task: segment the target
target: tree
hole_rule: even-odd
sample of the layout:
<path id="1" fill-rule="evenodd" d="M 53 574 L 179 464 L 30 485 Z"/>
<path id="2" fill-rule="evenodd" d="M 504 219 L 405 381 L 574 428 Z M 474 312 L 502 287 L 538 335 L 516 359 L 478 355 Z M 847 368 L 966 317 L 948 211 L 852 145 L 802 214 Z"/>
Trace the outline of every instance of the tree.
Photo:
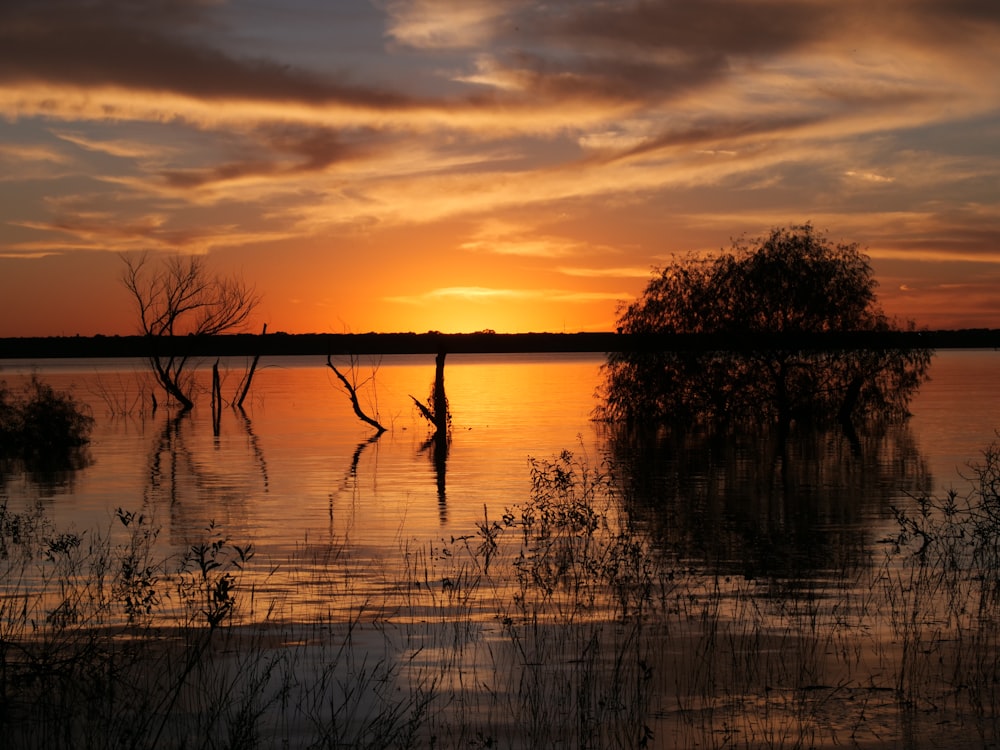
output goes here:
<path id="1" fill-rule="evenodd" d="M 169 396 L 177 400 L 184 411 L 193 408 L 193 384 L 190 373 L 185 369 L 189 359 L 173 338 L 181 336 L 213 336 L 237 330 L 247 321 L 261 299 L 241 278 L 212 275 L 203 256 L 169 256 L 157 265 L 151 264 L 149 254 L 143 254 L 136 257 L 122 256 L 126 267 L 122 279 L 136 306 L 141 331 L 150 341 L 150 364 L 158 382 Z"/>
<path id="2" fill-rule="evenodd" d="M 801 349 L 801 341 L 816 334 L 852 332 L 878 333 L 898 330 L 878 306 L 871 264 L 856 243 L 836 245 L 807 225 L 775 229 L 759 240 L 735 240 L 731 249 L 710 257 L 677 259 L 656 271 L 640 298 L 623 310 L 618 329 L 627 334 L 711 334 L 735 345 L 710 351 L 635 351 L 610 354 L 605 369 L 603 417 L 616 421 L 690 421 L 770 420 L 786 426 L 792 419 L 838 417 L 845 421 L 860 414 L 903 416 L 909 400 L 926 376 L 931 354 L 928 349 Z M 736 345 L 750 337 L 765 335 L 799 344 L 752 349 Z"/>

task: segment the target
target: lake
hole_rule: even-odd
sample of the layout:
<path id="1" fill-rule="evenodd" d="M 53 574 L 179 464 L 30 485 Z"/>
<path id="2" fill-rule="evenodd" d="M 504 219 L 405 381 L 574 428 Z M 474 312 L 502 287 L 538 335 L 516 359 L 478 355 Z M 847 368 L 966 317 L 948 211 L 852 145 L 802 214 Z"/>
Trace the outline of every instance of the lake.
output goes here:
<path id="1" fill-rule="evenodd" d="M 10 360 L 0 363 L 0 375 L 12 387 L 32 373 L 89 405 L 96 420 L 86 469 L 45 479 L 40 487 L 22 477 L 8 477 L 6 493 L 12 502 L 44 495 L 59 522 L 82 528 L 105 524 L 118 506 L 151 514 L 177 545 L 186 545 L 212 520 L 232 539 L 248 540 L 278 556 L 304 542 L 347 538 L 360 549 L 398 548 L 401 539 L 425 540 L 468 533 L 485 512 L 498 517 L 506 507 L 523 501 L 530 489 L 528 458 L 548 459 L 568 449 L 598 469 L 609 454 L 600 426 L 591 421 L 603 358 L 597 355 L 451 355 L 446 363 L 446 387 L 453 419 L 452 436 L 443 478 L 435 465 L 427 425 L 410 398 L 427 399 L 434 374 L 433 356 L 397 356 L 359 359 L 355 368 L 364 407 L 389 429 L 376 441 L 373 430 L 354 416 L 348 397 L 321 358 L 277 358 L 261 362 L 243 413 L 224 408 L 218 436 L 213 435 L 207 392 L 192 413 L 176 421 L 165 408 L 150 412 L 151 381 L 140 360 Z M 913 401 L 905 437 L 910 454 L 900 457 L 882 436 L 879 456 L 865 455 L 864 471 L 879 481 L 859 487 L 870 496 L 860 498 L 847 478 L 825 477 L 829 491 L 856 510 L 855 521 L 862 526 L 883 517 L 886 506 L 920 490 L 940 492 L 965 485 L 960 475 L 993 439 L 1000 424 L 1000 390 L 996 386 L 997 354 L 991 351 L 946 350 L 935 355 L 930 378 Z M 688 456 L 683 488 L 700 495 L 714 467 Z M 246 362 L 223 362 L 223 395 L 232 398 Z M 834 447 L 826 444 L 819 449 L 834 464 Z M 670 457 L 654 458 L 666 473 Z M 920 477 L 904 469 L 923 463 Z M 199 372 L 207 389 L 208 371 Z"/>
<path id="2" fill-rule="evenodd" d="M 907 732 L 925 725 L 946 738 L 967 707 L 939 717 L 906 713 L 930 700 L 905 690 L 952 696 L 955 679 L 942 674 L 948 637 L 924 641 L 916 612 L 939 634 L 944 599 L 932 606 L 911 600 L 912 557 L 893 557 L 886 544 L 902 528 L 897 511 L 918 515 L 921 495 L 968 494 L 969 466 L 995 438 L 1000 415 L 994 350 L 946 350 L 936 354 L 907 424 L 845 433 L 801 434 L 782 444 L 763 436 L 661 435 L 642 445 L 616 439 L 591 419 L 603 358 L 595 355 L 449 355 L 444 377 L 453 421 L 446 461 L 436 460 L 428 428 L 411 399 L 427 400 L 434 375 L 433 356 L 396 356 L 337 362 L 356 379 L 363 407 L 389 429 L 380 438 L 355 416 L 332 371 L 318 358 L 263 358 L 243 412 L 224 407 L 216 435 L 206 392 L 192 413 L 179 417 L 166 408 L 151 410 L 151 382 L 140 360 L 3 361 L 0 376 L 14 387 L 32 373 L 88 404 L 97 420 L 83 468 L 43 476 L 5 475 L 0 488 L 12 510 L 41 503 L 57 528 L 121 537 L 115 510 L 141 513 L 156 535 L 157 554 L 179 559 L 202 541 L 218 539 L 257 550 L 250 578 L 257 602 L 242 621 L 361 623 L 371 610 L 380 652 L 392 653 L 393 682 L 440 669 L 449 702 L 474 707 L 485 723 L 456 731 L 451 707 L 439 709 L 452 746 L 491 746 L 486 740 L 512 736 L 511 720 L 534 728 L 514 746 L 542 746 L 545 729 L 563 725 L 541 712 L 528 722 L 519 712 L 540 696 L 525 687 L 526 669 L 555 670 L 542 682 L 566 701 L 557 664 L 572 665 L 572 679 L 592 680 L 575 651 L 635 656 L 621 679 L 637 690 L 655 654 L 655 690 L 616 699 L 631 712 L 611 715 L 601 680 L 577 687 L 572 701 L 595 698 L 589 709 L 626 733 L 637 726 L 679 735 L 660 746 L 748 744 L 838 744 L 848 737 L 889 738 L 879 746 L 920 747 Z M 531 599 L 524 576 L 529 569 L 535 586 L 552 572 L 537 568 L 537 545 L 508 559 L 513 579 L 490 578 L 488 542 L 509 534 L 500 519 L 531 507 L 533 458 L 536 480 L 563 465 L 589 477 L 612 466 L 617 500 L 603 507 L 614 528 L 639 529 L 673 567 L 657 573 L 660 613 L 651 629 L 582 631 L 586 622 L 632 621 L 628 602 L 612 598 L 595 611 L 576 599 L 591 583 L 578 580 L 573 592 Z M 635 549 L 619 545 L 593 569 L 605 576 L 613 561 L 617 577 Z M 223 396 L 234 394 L 246 362 L 223 361 Z M 992 721 L 994 705 L 977 694 L 976 732 Z M 461 675 L 490 673 L 488 695 Z M 404 635 L 387 635 L 387 623 L 409 623 Z M 916 673 L 908 648 L 928 655 Z M 539 630 L 542 611 L 558 637 Z M 641 736 L 605 743 L 639 747 Z M 532 659 L 525 649 L 528 642 L 548 656 Z M 975 642 L 980 653 L 994 653 L 994 643 Z M 518 631 L 519 611 L 535 629 Z M 884 586 L 885 602 L 864 598 Z M 587 559 L 591 547 L 569 549 Z"/>

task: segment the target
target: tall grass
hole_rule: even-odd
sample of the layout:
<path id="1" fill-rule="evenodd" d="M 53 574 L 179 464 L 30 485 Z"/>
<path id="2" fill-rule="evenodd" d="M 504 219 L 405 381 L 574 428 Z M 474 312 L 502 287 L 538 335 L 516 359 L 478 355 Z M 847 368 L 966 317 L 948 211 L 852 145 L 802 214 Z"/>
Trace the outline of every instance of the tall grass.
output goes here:
<path id="1" fill-rule="evenodd" d="M 5 747 L 330 748 L 352 747 L 535 748 L 914 746 L 927 742 L 997 742 L 1000 674 L 1000 448 L 990 446 L 972 471 L 969 495 L 920 500 L 896 511 L 894 529 L 862 564 L 818 580 L 748 579 L 694 567 L 630 522 L 612 476 L 568 453 L 531 463 L 531 495 L 484 515 L 466 534 L 429 543 L 401 543 L 399 558 L 377 566 L 343 546 L 303 547 L 288 561 L 268 561 L 212 523 L 178 555 L 156 558 L 158 528 L 144 514 L 119 508 L 105 529 L 79 533 L 55 529 L 41 505 L 16 513 L 0 505 L 0 725 Z M 281 596 L 290 586 L 299 594 L 293 601 Z"/>

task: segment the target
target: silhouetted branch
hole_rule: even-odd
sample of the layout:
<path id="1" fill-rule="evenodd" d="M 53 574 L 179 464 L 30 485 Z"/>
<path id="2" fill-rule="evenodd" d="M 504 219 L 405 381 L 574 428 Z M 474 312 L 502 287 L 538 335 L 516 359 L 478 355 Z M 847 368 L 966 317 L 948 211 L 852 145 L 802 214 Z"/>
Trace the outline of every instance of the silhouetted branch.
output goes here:
<path id="1" fill-rule="evenodd" d="M 380 434 L 386 431 L 386 428 L 380 424 L 377 420 L 367 415 L 361 407 L 357 395 L 357 391 L 354 385 L 350 381 L 333 363 L 331 355 L 327 355 L 327 364 L 342 383 L 350 398 L 354 412 L 358 418 L 375 428 Z"/>
<path id="2" fill-rule="evenodd" d="M 251 383 L 261 355 L 258 352 L 254 357 L 251 364 L 238 389 L 239 395 L 235 405 L 241 409 L 250 389 Z M 266 322 L 263 326 L 261 334 L 262 336 L 266 334 L 267 325 Z"/>
<path id="3" fill-rule="evenodd" d="M 416 397 L 411 395 L 410 397 L 424 418 L 434 425 L 435 422 L 435 416 L 426 405 L 420 402 Z"/>

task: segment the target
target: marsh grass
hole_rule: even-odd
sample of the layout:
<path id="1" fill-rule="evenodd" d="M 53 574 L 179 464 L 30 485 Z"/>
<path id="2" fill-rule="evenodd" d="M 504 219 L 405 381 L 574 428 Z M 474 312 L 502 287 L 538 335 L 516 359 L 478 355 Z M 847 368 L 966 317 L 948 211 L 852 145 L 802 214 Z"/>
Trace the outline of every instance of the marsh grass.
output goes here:
<path id="1" fill-rule="evenodd" d="M 921 498 L 895 511 L 894 530 L 874 546 L 866 563 L 807 580 L 742 578 L 692 566 L 630 522 L 610 476 L 569 453 L 530 463 L 532 490 L 525 500 L 484 514 L 466 535 L 421 544 L 401 539 L 399 560 L 371 560 L 346 544 L 304 545 L 281 564 L 263 560 L 252 545 L 231 540 L 213 523 L 181 552 L 158 558 L 158 527 L 143 514 L 119 508 L 105 529 L 78 533 L 54 528 L 42 505 L 16 512 L 0 505 L 0 727 L 7 747 L 574 748 L 916 746 L 938 742 L 996 743 L 1000 702 L 1000 449 L 992 445 L 972 469 L 967 497 Z"/>

